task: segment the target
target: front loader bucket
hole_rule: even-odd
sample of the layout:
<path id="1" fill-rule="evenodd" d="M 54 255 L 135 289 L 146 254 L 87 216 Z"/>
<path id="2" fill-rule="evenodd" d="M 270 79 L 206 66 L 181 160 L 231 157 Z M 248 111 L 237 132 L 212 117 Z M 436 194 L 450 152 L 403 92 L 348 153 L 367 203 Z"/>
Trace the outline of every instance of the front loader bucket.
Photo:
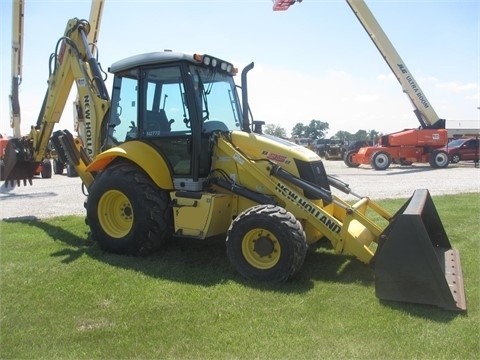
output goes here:
<path id="1" fill-rule="evenodd" d="M 31 183 L 33 177 L 40 163 L 32 160 L 29 154 L 28 145 L 26 147 L 21 139 L 14 138 L 9 140 L 5 149 L 4 162 L 4 172 L 1 177 L 1 180 L 5 180 L 5 184 L 13 183 L 20 184 L 20 181 Z"/>
<path id="2" fill-rule="evenodd" d="M 461 265 L 458 251 L 452 248 L 428 190 L 419 188 L 395 215 L 392 221 L 381 235 L 374 259 L 376 296 L 380 299 L 434 305 L 447 310 L 458 311 L 466 311 L 466 306 Z"/>

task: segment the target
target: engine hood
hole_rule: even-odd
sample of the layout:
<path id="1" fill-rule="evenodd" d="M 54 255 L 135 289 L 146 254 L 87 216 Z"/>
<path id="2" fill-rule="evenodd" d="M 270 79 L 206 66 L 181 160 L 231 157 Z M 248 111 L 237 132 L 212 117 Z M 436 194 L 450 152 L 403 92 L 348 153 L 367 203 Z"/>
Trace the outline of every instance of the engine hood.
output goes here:
<path id="1" fill-rule="evenodd" d="M 246 155 L 251 158 L 257 159 L 260 158 L 266 158 L 280 165 L 292 163 L 294 159 L 300 160 L 308 162 L 321 160 L 321 158 L 313 151 L 303 146 L 294 143 L 271 135 L 251 133 L 247 133 L 242 131 L 233 131 L 231 134 L 233 144 L 241 150 Z"/>

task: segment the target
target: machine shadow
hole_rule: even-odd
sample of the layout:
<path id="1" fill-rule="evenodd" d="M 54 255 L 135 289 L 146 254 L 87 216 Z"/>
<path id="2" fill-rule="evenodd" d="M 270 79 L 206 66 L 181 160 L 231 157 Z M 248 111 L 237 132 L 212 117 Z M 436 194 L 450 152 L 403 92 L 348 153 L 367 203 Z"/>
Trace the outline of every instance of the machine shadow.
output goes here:
<path id="1" fill-rule="evenodd" d="M 224 237 L 216 237 L 204 240 L 177 238 L 169 242 L 163 250 L 147 257 L 137 257 L 113 254 L 104 252 L 89 237 L 88 228 L 85 228 L 85 237 L 79 236 L 59 226 L 56 226 L 35 217 L 22 217 L 2 220 L 11 223 L 19 223 L 41 229 L 54 241 L 64 243 L 66 247 L 50 255 L 59 258 L 61 263 L 66 264 L 70 263 L 85 255 L 95 260 L 121 268 L 134 270 L 155 278 L 167 279 L 178 282 L 210 286 L 229 281 L 234 281 L 248 286 L 271 291 L 303 293 L 314 287 L 314 281 L 328 282 L 359 283 L 369 286 L 373 283 L 372 270 L 368 267 L 351 258 L 321 251 L 317 247 L 308 251 L 304 265 L 295 279 L 287 283 L 273 284 L 245 280 L 233 270 L 227 258 Z"/>
<path id="2" fill-rule="evenodd" d="M 112 266 L 141 273 L 155 278 L 209 287 L 232 281 L 250 287 L 265 291 L 298 294 L 306 293 L 313 289 L 316 283 L 353 283 L 372 288 L 372 300 L 374 296 L 374 280 L 373 269 L 369 266 L 361 263 L 353 257 L 334 254 L 329 245 L 322 241 L 319 246 L 311 247 L 307 253 L 303 267 L 294 279 L 285 283 L 268 283 L 252 281 L 243 278 L 233 270 L 227 258 L 224 237 L 218 237 L 202 240 L 179 238 L 172 241 L 160 252 L 147 257 L 137 257 L 107 253 L 101 250 L 89 237 L 88 228 L 85 228 L 85 237 L 77 235 L 59 226 L 56 226 L 35 217 L 21 217 L 2 220 L 11 223 L 17 223 L 38 228 L 45 232 L 53 241 L 63 243 L 66 247 L 51 254 L 63 264 L 68 264 L 75 261 L 84 255 L 92 259 Z M 447 322 L 453 319 L 457 314 L 426 306 L 399 303 L 387 301 L 379 301 L 382 305 L 402 312 L 406 312 L 414 316 L 427 318 L 434 321 Z"/>
<path id="3" fill-rule="evenodd" d="M 410 166 L 412 167 L 401 167 L 395 168 L 391 171 L 385 174 L 386 176 L 399 175 L 404 174 L 408 174 L 413 173 L 411 174 L 426 172 L 436 171 L 437 169 L 430 167 L 425 166 L 421 167 L 416 167 Z"/>

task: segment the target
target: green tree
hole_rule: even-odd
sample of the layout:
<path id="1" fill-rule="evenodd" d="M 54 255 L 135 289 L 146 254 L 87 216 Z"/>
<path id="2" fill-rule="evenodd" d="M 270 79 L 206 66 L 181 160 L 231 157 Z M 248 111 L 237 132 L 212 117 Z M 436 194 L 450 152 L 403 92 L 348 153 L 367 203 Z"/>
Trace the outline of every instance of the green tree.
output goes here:
<path id="1" fill-rule="evenodd" d="M 337 138 L 344 140 L 376 140 L 381 135 L 378 131 L 374 130 L 368 130 L 370 131 L 362 130 L 358 130 L 356 133 L 352 134 L 347 131 L 338 131 L 334 136 Z"/>
<path id="2" fill-rule="evenodd" d="M 263 132 L 266 134 L 275 136 L 281 138 L 285 138 L 287 137 L 286 130 L 278 125 L 276 124 L 267 124 L 266 127 Z"/>
<path id="3" fill-rule="evenodd" d="M 309 124 L 306 128 L 306 132 L 305 137 L 308 137 L 314 139 L 320 138 L 324 138 L 327 130 L 329 129 L 329 125 L 327 122 L 323 122 L 319 120 L 312 119 Z"/>
<path id="4" fill-rule="evenodd" d="M 357 140 L 367 140 L 368 138 L 367 131 L 363 130 L 358 130 L 354 135 L 354 139 Z"/>
<path id="5" fill-rule="evenodd" d="M 379 138 L 380 134 L 378 131 L 374 130 L 369 130 L 368 132 L 368 136 L 369 140 L 373 140 L 375 141 Z"/>
<path id="6" fill-rule="evenodd" d="M 353 136 L 352 134 L 347 131 L 338 131 L 334 136 L 339 139 L 344 140 L 352 140 Z"/>
<path id="7" fill-rule="evenodd" d="M 306 137 L 306 134 L 307 128 L 305 125 L 301 123 L 297 123 L 292 129 L 291 133 L 293 137 L 300 137 L 298 138 Z"/>

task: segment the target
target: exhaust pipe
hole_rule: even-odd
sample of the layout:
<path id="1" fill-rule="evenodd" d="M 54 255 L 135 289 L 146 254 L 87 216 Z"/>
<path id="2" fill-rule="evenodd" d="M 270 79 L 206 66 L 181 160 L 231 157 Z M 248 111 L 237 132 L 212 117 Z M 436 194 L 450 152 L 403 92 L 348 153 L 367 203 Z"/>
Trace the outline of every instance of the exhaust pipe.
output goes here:
<path id="1" fill-rule="evenodd" d="M 379 243 L 373 259 L 375 271 L 375 288 L 376 296 L 380 299 L 434 305 L 447 310 L 456 311 L 466 311 L 466 302 L 464 290 L 462 270 L 458 251 L 452 248 L 437 211 L 428 190 L 419 188 L 394 216 L 392 221 L 380 236 Z"/>
<path id="2" fill-rule="evenodd" d="M 251 132 L 249 120 L 249 111 L 248 96 L 247 73 L 254 67 L 254 63 L 252 62 L 243 69 L 241 75 L 242 98 L 243 117 L 242 122 L 243 120 L 243 131 L 250 132 Z"/>

